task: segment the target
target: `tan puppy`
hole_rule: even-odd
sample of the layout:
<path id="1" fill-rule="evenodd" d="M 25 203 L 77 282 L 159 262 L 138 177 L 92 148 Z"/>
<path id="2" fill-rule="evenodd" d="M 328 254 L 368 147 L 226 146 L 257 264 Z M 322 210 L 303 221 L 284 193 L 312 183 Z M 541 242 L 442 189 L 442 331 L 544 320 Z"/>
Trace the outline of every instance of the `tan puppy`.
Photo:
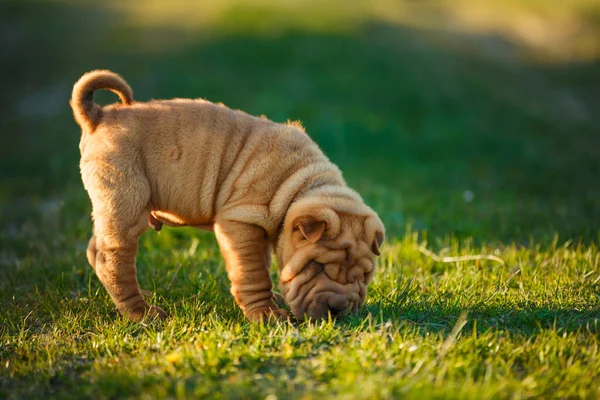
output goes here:
<path id="1" fill-rule="evenodd" d="M 96 70 L 83 75 L 73 88 L 71 103 L 75 118 L 83 131 L 80 143 L 82 180 L 93 204 L 94 234 L 90 240 L 86 256 L 121 313 L 136 321 L 147 315 L 167 317 L 162 309 L 148 304 L 143 298 L 137 281 L 135 261 L 139 237 L 149 225 L 158 230 L 165 224 L 172 226 L 193 226 L 214 230 L 225 262 L 234 298 L 249 320 L 256 321 L 271 317 L 286 317 L 287 313 L 274 303 L 269 269 L 273 248 L 278 259 L 282 292 L 293 314 L 299 318 L 319 318 L 327 315 L 340 316 L 357 310 L 365 300 L 366 288 L 375 271 L 375 257 L 384 237 L 384 227 L 375 212 L 365 205 L 358 194 L 347 187 L 338 168 L 331 163 L 300 126 L 292 124 L 279 124 L 203 100 L 180 99 L 134 103 L 131 89 L 121 77 L 109 71 Z M 108 89 L 117 94 L 123 103 L 101 107 L 93 102 L 93 92 L 99 89 Z"/>

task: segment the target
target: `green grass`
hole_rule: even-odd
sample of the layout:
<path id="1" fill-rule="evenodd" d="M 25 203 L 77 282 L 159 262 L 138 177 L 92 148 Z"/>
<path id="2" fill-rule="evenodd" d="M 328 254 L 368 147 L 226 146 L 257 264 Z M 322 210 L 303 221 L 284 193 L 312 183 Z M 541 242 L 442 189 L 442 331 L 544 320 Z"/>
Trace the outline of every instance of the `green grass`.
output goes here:
<path id="1" fill-rule="evenodd" d="M 594 0 L 565 1 L 559 12 L 539 0 L 491 2 L 489 8 L 466 1 L 395 5 L 390 1 L 367 3 L 330 1 L 283 2 L 279 5 L 239 0 L 231 5 L 217 0 L 195 10 L 182 1 L 123 7 L 116 3 L 12 1 L 1 3 L 0 105 L 0 398 L 199 398 L 207 396 L 227 398 L 332 398 L 600 398 L 600 115 L 599 10 Z M 213 234 L 187 229 L 167 229 L 142 235 L 138 260 L 140 283 L 172 317 L 163 324 L 132 324 L 118 315 L 83 254 L 91 231 L 90 204 L 78 175 L 78 131 L 67 104 L 72 83 L 86 70 L 108 67 L 122 74 L 132 85 L 136 98 L 202 97 L 280 121 L 298 119 L 387 224 L 388 236 L 366 304 L 360 314 L 337 321 L 259 326 L 247 323 L 228 292 L 229 285 Z M 424 245 L 443 255 L 495 254 L 507 262 L 503 265 L 489 261 L 438 263 L 418 251 Z M 525 38 L 516 21 L 534 17 L 537 36 Z M 483 25 L 469 23 L 471 7 L 481 11 Z M 564 22 L 582 29 L 558 34 L 555 25 Z M 110 95 L 99 94 L 99 102 L 115 101 Z"/>

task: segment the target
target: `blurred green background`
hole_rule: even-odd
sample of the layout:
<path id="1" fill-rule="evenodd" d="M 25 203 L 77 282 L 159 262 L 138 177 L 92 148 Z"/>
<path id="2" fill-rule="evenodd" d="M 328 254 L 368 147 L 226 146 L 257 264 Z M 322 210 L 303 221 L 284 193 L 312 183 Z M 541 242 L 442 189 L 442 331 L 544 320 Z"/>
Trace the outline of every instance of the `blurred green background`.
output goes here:
<path id="1" fill-rule="evenodd" d="M 36 226 L 44 225 L 61 232 L 65 225 L 88 220 L 90 206 L 78 176 L 78 130 L 68 105 L 72 84 L 87 70 L 106 67 L 123 75 L 133 88 L 136 100 L 178 97 L 200 97 L 278 121 L 300 120 L 330 158 L 342 168 L 347 179 L 382 216 L 391 238 L 403 235 L 407 228 L 427 233 L 428 238 L 471 237 L 477 242 L 547 243 L 553 238 L 598 241 L 600 228 L 600 3 L 596 0 L 547 1 L 541 0 L 469 1 L 251 1 L 3 1 L 0 6 L 0 106 L 0 193 L 2 244 L 6 256 Z M 103 104 L 116 99 L 105 93 L 95 96 Z"/>

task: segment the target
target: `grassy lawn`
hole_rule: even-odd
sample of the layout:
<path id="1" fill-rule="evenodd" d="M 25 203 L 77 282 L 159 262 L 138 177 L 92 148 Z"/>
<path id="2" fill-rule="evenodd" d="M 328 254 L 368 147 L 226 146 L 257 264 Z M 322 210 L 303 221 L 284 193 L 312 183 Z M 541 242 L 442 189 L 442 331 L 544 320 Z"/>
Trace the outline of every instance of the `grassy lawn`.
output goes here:
<path id="1" fill-rule="evenodd" d="M 263 398 L 531 398 L 600 398 L 600 7 L 595 0 L 574 0 L 555 7 L 541 0 L 405 2 L 301 1 L 213 1 L 193 8 L 189 2 L 90 2 L 25 0 L 0 3 L 0 138 L 0 398 Z M 83 72 L 105 67 L 121 73 L 131 85 L 136 99 L 202 97 L 278 121 L 299 120 L 386 224 L 389 233 L 366 304 L 360 314 L 337 321 L 260 326 L 248 324 L 230 296 L 224 265 L 212 234 L 188 229 L 164 229 L 159 235 L 151 230 L 142 236 L 138 261 L 139 282 L 171 316 L 164 324 L 133 324 L 120 317 L 86 261 L 85 250 L 91 230 L 90 203 L 79 178 L 78 130 L 67 103 L 72 85 Z M 504 259 L 504 264 L 487 260 L 441 263 L 421 253 L 424 246 L 443 256 L 490 254 Z M 116 99 L 102 92 L 96 98 L 105 104 Z"/>

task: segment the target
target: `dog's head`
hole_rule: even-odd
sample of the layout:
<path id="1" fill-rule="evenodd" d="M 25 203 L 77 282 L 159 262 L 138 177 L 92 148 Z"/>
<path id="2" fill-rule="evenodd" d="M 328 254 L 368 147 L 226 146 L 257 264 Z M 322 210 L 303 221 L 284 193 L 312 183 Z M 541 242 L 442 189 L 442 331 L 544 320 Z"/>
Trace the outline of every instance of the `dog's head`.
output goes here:
<path id="1" fill-rule="evenodd" d="M 308 318 L 315 319 L 329 316 L 339 317 L 358 310 L 365 300 L 367 287 L 374 275 L 376 266 L 376 258 L 384 238 L 384 226 L 375 212 L 365 205 L 356 193 L 348 190 L 341 196 L 335 193 L 302 199 L 293 204 L 288 211 L 276 251 L 280 270 L 280 286 L 286 302 L 295 316 L 300 319 Z"/>

